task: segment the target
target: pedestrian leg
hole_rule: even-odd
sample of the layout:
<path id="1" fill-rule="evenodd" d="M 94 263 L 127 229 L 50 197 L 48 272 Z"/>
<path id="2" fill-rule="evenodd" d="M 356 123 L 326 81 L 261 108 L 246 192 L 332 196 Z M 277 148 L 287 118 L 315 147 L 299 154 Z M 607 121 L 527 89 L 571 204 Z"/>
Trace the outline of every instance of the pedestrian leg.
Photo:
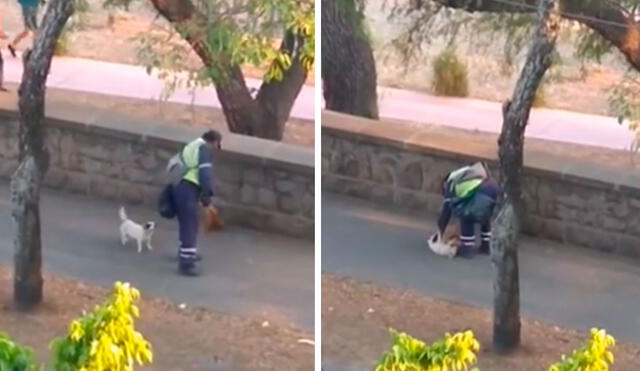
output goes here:
<path id="1" fill-rule="evenodd" d="M 186 182 L 180 182 L 174 189 L 174 195 L 176 203 L 177 215 L 179 226 L 179 269 L 182 274 L 191 275 L 197 275 L 195 268 L 197 257 L 198 210 L 198 192 L 197 187 Z"/>
<path id="2" fill-rule="evenodd" d="M 491 227 L 491 218 L 488 218 L 487 220 L 482 223 L 481 224 L 481 240 L 480 253 L 483 254 L 490 254 Z"/>
<path id="3" fill-rule="evenodd" d="M 472 256 L 475 245 L 475 231 L 474 227 L 475 225 L 473 220 L 466 219 L 460 220 L 461 231 L 460 236 L 460 244 L 458 248 L 457 256 L 463 257 L 467 258 Z"/>

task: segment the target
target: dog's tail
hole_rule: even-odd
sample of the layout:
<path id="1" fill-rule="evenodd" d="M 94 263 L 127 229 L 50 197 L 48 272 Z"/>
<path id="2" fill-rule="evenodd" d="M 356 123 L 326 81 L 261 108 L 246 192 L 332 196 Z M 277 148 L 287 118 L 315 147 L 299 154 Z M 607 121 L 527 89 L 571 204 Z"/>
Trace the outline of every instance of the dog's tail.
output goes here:
<path id="1" fill-rule="evenodd" d="M 119 216 L 122 221 L 124 221 L 128 220 L 128 219 L 124 206 L 121 206 L 120 210 L 119 208 Z"/>

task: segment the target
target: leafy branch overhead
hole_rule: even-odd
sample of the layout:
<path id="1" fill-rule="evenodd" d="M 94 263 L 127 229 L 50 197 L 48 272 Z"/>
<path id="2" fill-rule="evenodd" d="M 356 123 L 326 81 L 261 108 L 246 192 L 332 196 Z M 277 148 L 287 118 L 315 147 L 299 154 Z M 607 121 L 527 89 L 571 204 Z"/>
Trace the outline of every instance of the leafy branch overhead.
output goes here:
<path id="1" fill-rule="evenodd" d="M 457 38 L 466 37 L 477 47 L 495 47 L 496 40 L 501 40 L 505 64 L 510 67 L 523 59 L 525 47 L 532 36 L 531 32 L 537 0 L 423 0 L 419 1 L 385 0 L 390 7 L 389 18 L 404 25 L 403 32 L 391 42 L 406 59 L 418 60 L 423 48 L 430 44 L 435 35 L 444 35 L 453 43 Z M 634 98 L 640 91 L 636 83 L 640 70 L 640 13 L 640 0 L 559 0 L 558 14 L 561 18 L 562 38 L 572 47 L 574 56 L 583 62 L 590 61 L 601 63 L 606 55 L 627 62 L 631 72 L 625 76 L 620 86 L 611 90 L 609 111 L 622 120 L 629 121 L 629 129 L 640 134 L 640 103 Z M 638 147 L 638 143 L 632 143 L 632 148 Z M 554 59 L 559 60 L 559 54 Z"/>
<path id="2" fill-rule="evenodd" d="M 172 17 L 167 17 L 175 27 L 154 24 L 150 32 L 140 37 L 139 58 L 149 72 L 156 71 L 171 84 L 171 88 L 184 85 L 188 87 L 203 86 L 226 81 L 228 66 L 241 66 L 249 64 L 266 71 L 263 78 L 265 82 L 279 81 L 283 79 L 285 71 L 291 67 L 293 60 L 297 59 L 308 72 L 314 66 L 315 34 L 314 1 L 308 0 L 299 1 L 291 0 L 284 0 L 202 1 L 179 5 L 185 9 L 170 9 Z M 201 59 L 206 59 L 209 63 L 196 63 L 188 58 L 193 47 L 182 40 L 196 40 L 202 50 L 196 50 Z M 107 0 L 104 6 L 115 7 L 129 7 L 131 0 Z M 288 47 L 281 47 L 279 40 L 286 39 L 289 34 L 292 40 Z M 157 8 L 174 5 L 163 1 L 154 1 L 162 4 L 155 4 Z"/>

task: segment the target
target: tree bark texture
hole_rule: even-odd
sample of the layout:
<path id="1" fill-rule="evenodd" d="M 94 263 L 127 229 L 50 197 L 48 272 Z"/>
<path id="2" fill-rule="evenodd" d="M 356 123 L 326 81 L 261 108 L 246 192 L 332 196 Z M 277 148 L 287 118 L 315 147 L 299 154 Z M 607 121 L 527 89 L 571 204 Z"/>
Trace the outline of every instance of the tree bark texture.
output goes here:
<path id="1" fill-rule="evenodd" d="M 492 261 L 496 271 L 494 286 L 494 334 L 493 341 L 496 352 L 507 352 L 520 344 L 519 282 L 517 246 L 519 230 L 523 220 L 524 206 L 521 183 L 522 179 L 524 136 L 536 90 L 551 64 L 552 53 L 555 47 L 559 26 L 557 18 L 551 14 L 556 0 L 540 0 L 536 30 L 532 46 L 518 80 L 511 100 L 503 103 L 503 124 L 498 143 L 501 180 L 504 191 L 504 197 L 493 228 L 492 245 Z"/>
<path id="2" fill-rule="evenodd" d="M 290 33 L 286 34 L 281 45 L 281 49 L 289 51 L 292 56 L 292 64 L 280 81 L 264 82 L 261 86 L 255 98 L 253 98 L 244 78 L 241 67 L 230 63 L 230 59 L 220 55 L 212 56 L 205 42 L 208 21 L 205 15 L 200 12 L 190 0 L 151 0 L 156 10 L 179 31 L 185 27 L 189 29 L 189 33 L 183 35 L 205 66 L 210 67 L 215 66 L 224 70 L 226 77 L 223 81 L 214 81 L 215 87 L 230 131 L 235 133 L 275 140 L 281 140 L 283 136 L 285 125 L 290 116 L 294 103 L 306 80 L 308 71 L 302 65 L 299 51 L 303 43 L 303 39 Z"/>
<path id="3" fill-rule="evenodd" d="M 377 75 L 374 57 L 370 43 L 363 32 L 362 23 L 364 17 L 361 10 L 357 9 L 355 0 L 322 0 L 321 6 L 322 28 L 322 50 L 321 71 L 323 83 L 323 93 L 327 109 L 354 115 L 375 119 L 379 118 L 377 95 Z"/>
<path id="4" fill-rule="evenodd" d="M 640 23 L 635 19 L 634 14 L 616 1 L 596 0 L 559 0 L 559 11 L 563 18 L 576 21 L 588 27 L 613 44 L 625 57 L 635 70 L 640 71 Z M 517 4 L 509 4 L 492 0 L 432 0 L 448 7 L 466 10 L 472 13 L 476 11 L 501 13 L 510 12 L 534 12 L 538 0 L 517 0 L 509 1 Z"/>
<path id="5" fill-rule="evenodd" d="M 25 309 L 31 308 L 42 302 L 43 290 L 41 240 L 39 201 L 41 182 L 48 168 L 49 162 L 49 155 L 45 145 L 44 111 L 45 93 L 45 86 L 56 42 L 74 9 L 73 0 L 52 0 L 47 7 L 38 35 L 35 39 L 33 49 L 26 52 L 23 57 L 24 71 L 19 90 L 19 166 L 12 176 L 10 188 L 14 229 L 15 268 L 14 275 L 14 300 L 18 307 Z"/>

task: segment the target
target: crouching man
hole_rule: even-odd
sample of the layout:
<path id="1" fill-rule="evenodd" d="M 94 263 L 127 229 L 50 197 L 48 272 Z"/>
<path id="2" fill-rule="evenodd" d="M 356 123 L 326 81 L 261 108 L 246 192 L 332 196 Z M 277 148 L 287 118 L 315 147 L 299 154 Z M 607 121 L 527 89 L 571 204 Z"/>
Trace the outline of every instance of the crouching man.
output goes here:
<path id="1" fill-rule="evenodd" d="M 495 205 L 501 192 L 500 187 L 496 180 L 491 178 L 485 164 L 480 162 L 475 164 L 457 169 L 448 174 L 444 180 L 442 186 L 443 204 L 438 221 L 438 227 L 441 235 L 444 235 L 445 230 L 452 216 L 460 219 L 460 240 L 456 255 L 460 257 L 469 258 L 473 256 L 473 250 L 476 244 L 475 225 L 480 223 L 481 231 L 481 242 L 479 252 L 483 254 L 490 254 L 491 219 Z"/>
<path id="2" fill-rule="evenodd" d="M 184 174 L 172 191 L 179 227 L 179 274 L 196 277 L 199 273 L 195 263 L 201 259 L 197 247 L 197 240 L 199 224 L 199 204 L 205 207 L 210 206 L 213 193 L 213 165 L 214 153 L 220 149 L 222 137 L 220 133 L 214 130 L 209 130 L 200 137 L 187 144 L 181 151 L 181 159 L 184 164 L 185 170 Z"/>

